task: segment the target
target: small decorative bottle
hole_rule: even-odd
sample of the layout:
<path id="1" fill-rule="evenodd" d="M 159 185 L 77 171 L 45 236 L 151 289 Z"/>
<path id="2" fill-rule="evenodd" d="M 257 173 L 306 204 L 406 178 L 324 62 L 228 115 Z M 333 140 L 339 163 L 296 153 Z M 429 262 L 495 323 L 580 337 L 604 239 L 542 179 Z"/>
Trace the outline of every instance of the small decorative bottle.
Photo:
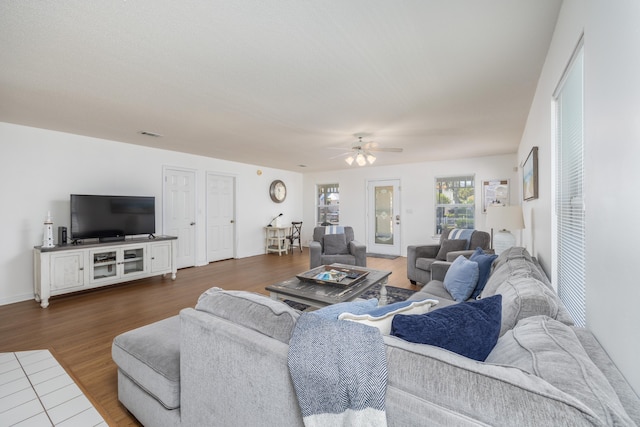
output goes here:
<path id="1" fill-rule="evenodd" d="M 53 224 L 50 212 L 50 210 L 44 223 L 43 242 L 42 248 L 50 248 L 55 247 L 53 236 Z"/>

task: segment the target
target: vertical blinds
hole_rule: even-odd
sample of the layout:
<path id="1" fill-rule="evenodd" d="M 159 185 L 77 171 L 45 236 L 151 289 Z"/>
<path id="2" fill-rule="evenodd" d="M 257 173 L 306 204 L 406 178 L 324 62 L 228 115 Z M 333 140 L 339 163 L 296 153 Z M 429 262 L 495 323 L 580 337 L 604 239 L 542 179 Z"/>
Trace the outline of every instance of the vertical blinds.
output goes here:
<path id="1" fill-rule="evenodd" d="M 556 95 L 556 199 L 557 231 L 557 268 L 558 292 L 577 326 L 586 326 L 585 265 L 585 214 L 584 191 L 583 96 L 583 50 L 580 46 Z"/>

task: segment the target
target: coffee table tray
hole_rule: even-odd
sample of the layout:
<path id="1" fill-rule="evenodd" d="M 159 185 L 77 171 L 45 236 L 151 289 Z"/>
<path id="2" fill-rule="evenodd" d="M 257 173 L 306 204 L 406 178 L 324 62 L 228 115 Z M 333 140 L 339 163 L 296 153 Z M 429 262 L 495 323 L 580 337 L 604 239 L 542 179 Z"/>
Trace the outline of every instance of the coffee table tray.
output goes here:
<path id="1" fill-rule="evenodd" d="M 323 265 L 297 275 L 296 276 L 300 281 L 318 284 L 347 288 L 363 281 L 369 273 L 370 271 L 332 266 Z"/>

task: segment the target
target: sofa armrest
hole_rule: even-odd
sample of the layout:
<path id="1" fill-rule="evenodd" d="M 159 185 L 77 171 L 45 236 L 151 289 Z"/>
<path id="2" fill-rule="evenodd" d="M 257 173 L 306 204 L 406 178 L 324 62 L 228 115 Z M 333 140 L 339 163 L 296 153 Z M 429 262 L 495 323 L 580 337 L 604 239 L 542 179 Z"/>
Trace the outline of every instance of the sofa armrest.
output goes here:
<path id="1" fill-rule="evenodd" d="M 181 417 L 182 425 L 196 426 L 213 424 L 228 426 L 232 425 L 251 426 L 255 425 L 302 426 L 303 421 L 287 365 L 288 345 L 252 329 L 199 310 L 188 308 L 180 311 L 180 373 Z M 257 412 L 255 408 L 269 408 Z"/>
<path id="2" fill-rule="evenodd" d="M 476 251 L 473 250 L 463 250 L 459 251 L 452 251 L 447 253 L 446 257 L 446 261 L 451 262 L 455 261 L 455 259 L 462 255 L 468 258 Z"/>
<path id="3" fill-rule="evenodd" d="M 322 265 L 321 257 L 322 251 L 322 246 L 320 242 L 316 241 L 312 241 L 309 243 L 310 261 L 310 268 L 314 268 Z"/>
<path id="4" fill-rule="evenodd" d="M 351 255 L 355 256 L 355 265 L 358 266 L 366 267 L 366 246 L 365 244 L 355 240 L 352 240 L 349 244 L 349 251 Z"/>
<path id="5" fill-rule="evenodd" d="M 431 279 L 433 280 L 444 281 L 447 272 L 452 263 L 447 261 L 435 261 L 431 266 Z"/>

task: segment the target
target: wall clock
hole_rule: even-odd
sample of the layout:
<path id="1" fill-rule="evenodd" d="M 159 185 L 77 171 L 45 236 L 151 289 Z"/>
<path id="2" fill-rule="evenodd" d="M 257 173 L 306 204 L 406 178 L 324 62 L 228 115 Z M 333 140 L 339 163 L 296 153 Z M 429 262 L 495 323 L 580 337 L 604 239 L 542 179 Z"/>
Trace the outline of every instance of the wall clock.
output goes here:
<path id="1" fill-rule="evenodd" d="M 286 197 L 286 191 L 287 193 L 286 187 L 283 181 L 279 180 L 274 180 L 271 184 L 269 189 L 269 193 L 272 200 L 277 203 L 280 203 L 284 201 Z"/>

